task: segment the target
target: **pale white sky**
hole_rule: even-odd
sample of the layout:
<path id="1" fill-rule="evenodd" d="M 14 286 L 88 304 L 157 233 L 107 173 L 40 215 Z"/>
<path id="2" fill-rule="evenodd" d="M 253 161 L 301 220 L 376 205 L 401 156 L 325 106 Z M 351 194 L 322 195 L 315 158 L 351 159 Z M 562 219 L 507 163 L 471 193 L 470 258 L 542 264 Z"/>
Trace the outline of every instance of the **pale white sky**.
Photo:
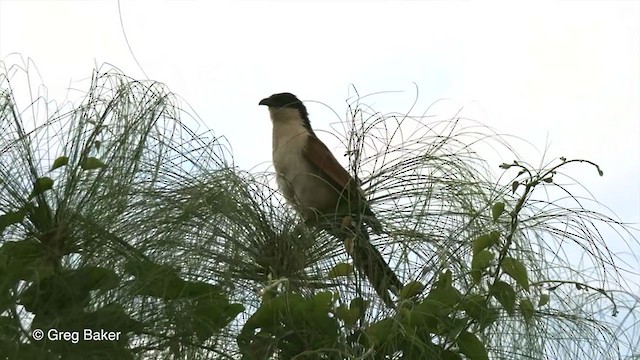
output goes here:
<path id="1" fill-rule="evenodd" d="M 439 98 L 451 99 L 432 111 L 445 117 L 464 107 L 464 114 L 504 133 L 522 137 L 534 144 L 539 152 L 516 148 L 530 163 L 538 164 L 548 143 L 547 160 L 561 156 L 590 159 L 601 165 L 606 175 L 599 178 L 593 169 L 574 167 L 570 172 L 624 221 L 638 223 L 640 219 L 640 1 L 540 1 L 536 2 L 352 1 L 121 1 L 121 15 L 129 44 L 149 78 L 163 82 L 188 102 L 215 133 L 226 136 L 233 148 L 236 164 L 245 170 L 270 161 L 270 125 L 265 109 L 257 106 L 258 100 L 275 92 L 290 91 L 305 100 L 322 101 L 343 116 L 351 83 L 363 94 L 394 89 L 406 92 L 373 97 L 367 102 L 383 112 L 406 111 L 415 97 L 414 82 L 419 86 L 418 114 Z M 0 0 L 0 59 L 15 61 L 14 52 L 33 59 L 49 89 L 49 98 L 63 99 L 71 83 L 89 77 L 96 63 L 110 62 L 132 77 L 144 78 L 124 39 L 117 1 L 34 1 Z M 332 138 L 323 134 L 338 119 L 321 104 L 308 103 L 312 124 L 324 141 Z M 510 156 L 493 160 L 497 164 L 514 159 Z"/>
<path id="2" fill-rule="evenodd" d="M 548 144 L 545 161 L 560 157 L 588 159 L 600 164 L 606 176 L 600 178 L 592 168 L 577 166 L 565 169 L 624 221 L 640 224 L 640 1 L 339 1 L 335 0 L 313 1 L 143 1 L 121 0 L 122 23 L 133 52 L 149 78 L 163 82 L 192 106 L 205 123 L 231 143 L 236 165 L 243 169 L 264 169 L 270 164 L 271 126 L 266 110 L 257 101 L 275 92 L 291 91 L 302 99 L 324 102 L 344 117 L 350 84 L 354 84 L 361 94 L 393 90 L 405 91 L 368 98 L 366 102 L 382 112 L 406 112 L 415 98 L 414 82 L 420 90 L 415 113 L 420 114 L 437 99 L 448 98 L 431 109 L 428 114 L 447 118 L 463 107 L 463 114 L 504 133 L 527 139 L 539 150 L 514 142 L 515 149 L 530 163 L 538 165 Z M 68 87 L 85 88 L 95 64 L 111 63 L 133 78 L 144 78 L 125 41 L 117 0 L 69 1 L 0 0 L 0 60 L 16 62 L 15 52 L 34 60 L 52 99 L 64 100 Z M 338 128 L 335 115 L 320 103 L 308 102 L 312 124 L 320 137 L 335 151 L 343 151 L 326 131 Z M 608 245 L 614 252 L 629 250 L 614 231 L 602 229 Z M 488 158 L 497 173 L 499 163 L 513 161 L 513 155 L 492 153 Z M 627 255 L 628 267 L 640 268 L 637 257 Z M 72 100 L 82 94 L 73 92 Z"/>

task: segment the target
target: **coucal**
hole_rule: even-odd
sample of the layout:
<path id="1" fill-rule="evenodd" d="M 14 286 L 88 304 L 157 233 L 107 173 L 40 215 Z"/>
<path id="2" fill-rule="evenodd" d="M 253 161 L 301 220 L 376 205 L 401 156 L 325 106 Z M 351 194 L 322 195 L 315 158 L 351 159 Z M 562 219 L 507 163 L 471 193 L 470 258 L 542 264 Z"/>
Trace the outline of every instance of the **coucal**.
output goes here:
<path id="1" fill-rule="evenodd" d="M 326 146 L 315 134 L 311 127 L 306 106 L 292 93 L 279 93 L 261 100 L 258 105 L 267 105 L 273 125 L 272 157 L 277 176 L 277 184 L 286 199 L 299 213 L 307 225 L 316 226 L 327 231 L 331 235 L 343 240 L 351 237 L 344 230 L 349 227 L 353 240 L 352 250 L 347 249 L 354 260 L 355 267 L 364 274 L 387 306 L 394 307 L 388 291 L 396 293 L 404 286 L 375 247 L 370 243 L 368 228 L 376 232 L 381 231 L 381 226 L 371 209 L 359 184 L 339 163 Z"/>

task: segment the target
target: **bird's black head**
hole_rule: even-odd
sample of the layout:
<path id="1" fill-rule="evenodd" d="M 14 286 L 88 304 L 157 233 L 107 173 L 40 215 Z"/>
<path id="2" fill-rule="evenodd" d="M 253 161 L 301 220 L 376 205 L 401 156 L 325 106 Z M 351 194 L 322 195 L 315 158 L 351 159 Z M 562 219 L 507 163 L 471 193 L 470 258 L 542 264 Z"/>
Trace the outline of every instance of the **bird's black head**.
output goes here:
<path id="1" fill-rule="evenodd" d="M 271 108 L 275 108 L 280 109 L 285 108 L 294 109 L 298 110 L 299 113 L 304 122 L 304 126 L 311 132 L 313 133 L 310 124 L 307 110 L 303 103 L 294 95 L 290 93 L 284 92 L 286 93 L 280 93 L 274 94 L 267 98 L 263 99 L 259 102 L 259 105 L 265 105 Z"/>
<path id="2" fill-rule="evenodd" d="M 280 93 L 274 94 L 267 98 L 263 99 L 259 102 L 259 105 L 266 105 L 272 107 L 281 108 L 285 107 L 292 108 L 299 108 L 300 106 L 304 107 L 301 100 L 300 100 L 294 95 L 290 93 L 284 92 L 286 93 Z"/>

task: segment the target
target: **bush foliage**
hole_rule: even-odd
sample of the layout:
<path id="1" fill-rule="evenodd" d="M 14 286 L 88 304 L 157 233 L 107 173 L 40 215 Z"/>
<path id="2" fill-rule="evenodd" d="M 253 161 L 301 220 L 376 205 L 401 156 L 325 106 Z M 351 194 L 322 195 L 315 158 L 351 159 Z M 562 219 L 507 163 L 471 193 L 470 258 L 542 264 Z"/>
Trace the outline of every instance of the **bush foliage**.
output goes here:
<path id="1" fill-rule="evenodd" d="M 159 82 L 134 80 L 113 69 L 97 69 L 81 102 L 56 105 L 36 92 L 28 66 L 2 65 L 0 95 L 0 353 L 11 359 L 163 358 L 208 359 L 511 359 L 572 358 L 615 359 L 639 356 L 638 297 L 631 292 L 623 262 L 609 250 L 600 229 L 610 227 L 634 249 L 638 244 L 620 221 L 583 207 L 585 200 L 572 193 L 564 173 L 574 166 L 592 166 L 594 175 L 604 175 L 599 166 L 586 160 L 560 158 L 539 169 L 510 159 L 498 167 L 480 158 L 472 149 L 475 144 L 493 142 L 505 159 L 517 157 L 501 137 L 463 118 L 436 120 L 373 111 L 357 97 L 348 102 L 345 143 L 351 173 L 358 174 L 378 216 L 384 221 L 384 233 L 371 238 L 406 284 L 394 309 L 386 308 L 359 274 L 355 273 L 342 243 L 317 230 L 304 228 L 273 187 L 273 174 L 237 170 L 224 139 L 193 129 L 198 120 L 179 107 L 179 99 Z M 118 334 L 118 339 L 100 339 L 100 331 Z M 36 340 L 36 328 L 45 331 L 44 339 Z M 84 339 L 86 328 L 99 341 Z"/>

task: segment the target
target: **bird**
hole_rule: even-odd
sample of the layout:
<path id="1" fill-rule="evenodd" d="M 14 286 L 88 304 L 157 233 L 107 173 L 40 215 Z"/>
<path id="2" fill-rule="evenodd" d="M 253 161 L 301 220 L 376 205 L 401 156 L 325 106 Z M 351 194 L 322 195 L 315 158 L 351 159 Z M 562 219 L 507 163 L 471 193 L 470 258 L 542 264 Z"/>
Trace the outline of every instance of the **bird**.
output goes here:
<path id="1" fill-rule="evenodd" d="M 376 292 L 387 306 L 394 308 L 389 292 L 397 294 L 404 285 L 370 241 L 369 229 L 376 233 L 382 232 L 382 225 L 373 212 L 358 181 L 340 164 L 328 148 L 316 135 L 311 126 L 307 109 L 301 100 L 291 93 L 285 92 L 274 94 L 260 101 L 259 105 L 267 106 L 273 127 L 272 136 L 272 159 L 276 174 L 276 180 L 279 190 L 287 201 L 298 213 L 309 227 L 318 227 L 333 236 L 345 241 L 351 239 L 347 251 L 354 260 L 354 266 L 365 275 Z M 345 228 L 350 229 L 352 236 L 347 235 Z"/>

